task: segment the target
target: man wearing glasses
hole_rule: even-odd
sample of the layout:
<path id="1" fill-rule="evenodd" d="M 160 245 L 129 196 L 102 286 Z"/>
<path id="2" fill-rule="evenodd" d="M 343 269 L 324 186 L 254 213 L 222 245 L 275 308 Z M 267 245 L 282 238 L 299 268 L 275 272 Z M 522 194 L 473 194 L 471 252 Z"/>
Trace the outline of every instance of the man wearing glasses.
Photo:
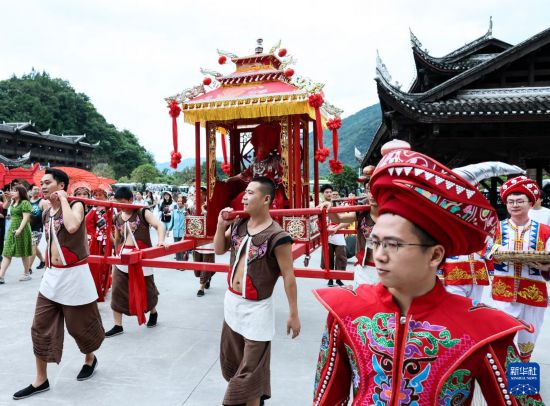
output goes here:
<path id="1" fill-rule="evenodd" d="M 327 327 L 322 339 L 315 382 L 314 405 L 347 404 L 352 390 L 355 404 L 471 404 L 476 380 L 490 404 L 516 405 L 517 401 L 508 393 L 505 364 L 519 359 L 513 341 L 516 332 L 531 327 L 500 311 L 447 292 L 436 276 L 438 267 L 447 255 L 459 255 L 478 251 L 484 247 L 486 237 L 493 232 L 498 222 L 495 211 L 479 191 L 461 177 L 427 156 L 404 148 L 391 150 L 384 155 L 370 181 L 371 192 L 378 205 L 378 218 L 367 243 L 372 252 L 380 283 L 375 285 L 363 284 L 354 289 L 347 287 L 314 290 L 314 294 L 328 310 Z M 534 404 L 543 404 L 538 395 L 527 400 Z"/>
<path id="2" fill-rule="evenodd" d="M 527 363 L 530 359 L 538 335 L 542 326 L 545 311 L 548 304 L 548 294 L 544 276 L 550 268 L 550 264 L 502 262 L 494 265 L 494 276 L 492 287 L 493 306 L 534 326 L 534 332 L 520 331 L 517 340 L 521 359 Z M 500 222 L 494 242 L 489 248 L 488 258 L 497 250 L 522 251 L 550 251 L 550 227 L 529 218 L 529 211 L 540 196 L 541 192 L 536 182 L 524 176 L 519 176 L 511 179 L 504 183 L 500 192 L 502 200 L 506 205 L 510 217 Z"/>

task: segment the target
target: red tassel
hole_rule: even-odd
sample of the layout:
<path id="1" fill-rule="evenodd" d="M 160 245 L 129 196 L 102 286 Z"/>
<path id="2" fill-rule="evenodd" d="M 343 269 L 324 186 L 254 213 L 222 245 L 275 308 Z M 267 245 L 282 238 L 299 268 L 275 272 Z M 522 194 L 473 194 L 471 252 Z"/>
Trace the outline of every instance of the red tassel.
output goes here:
<path id="1" fill-rule="evenodd" d="M 177 118 L 180 114 L 181 110 L 176 100 L 171 100 L 169 106 L 169 113 L 172 118 L 172 127 L 173 143 L 174 149 L 171 154 L 171 162 L 170 166 L 174 169 L 176 169 L 178 164 L 181 162 L 181 155 L 178 151 L 178 137 Z"/>
<path id="2" fill-rule="evenodd" d="M 323 141 L 322 119 L 321 117 L 320 108 L 324 102 L 323 96 L 318 93 L 316 94 L 310 95 L 308 101 L 309 105 L 315 109 L 316 123 L 316 129 L 318 140 L 319 149 L 315 153 L 315 159 L 321 163 L 325 161 L 329 154 L 329 150 L 326 148 L 324 148 Z"/>
<path id="3" fill-rule="evenodd" d="M 228 175 L 230 175 L 231 168 L 227 161 L 227 150 L 225 136 L 225 132 L 221 132 L 222 153 L 223 155 L 223 164 L 221 165 L 222 171 Z"/>
<path id="4" fill-rule="evenodd" d="M 342 162 L 338 160 L 338 130 L 341 126 L 342 122 L 340 117 L 336 117 L 327 121 L 327 126 L 332 132 L 332 138 L 334 158 L 335 159 L 329 160 L 329 165 L 331 170 L 334 174 L 338 174 L 342 172 L 343 168 Z"/>

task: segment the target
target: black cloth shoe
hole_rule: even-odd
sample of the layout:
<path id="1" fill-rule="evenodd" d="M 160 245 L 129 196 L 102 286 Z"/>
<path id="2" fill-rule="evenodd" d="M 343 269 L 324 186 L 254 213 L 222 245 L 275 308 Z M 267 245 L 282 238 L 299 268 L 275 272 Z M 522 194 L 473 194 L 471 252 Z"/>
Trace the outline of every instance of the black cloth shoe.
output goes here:
<path id="1" fill-rule="evenodd" d="M 38 269 L 43 269 L 45 266 L 45 262 L 43 261 L 39 262 L 41 263 L 35 268 Z"/>
<path id="2" fill-rule="evenodd" d="M 328 287 L 333 287 L 334 285 L 334 283 L 332 279 L 330 279 L 327 284 Z"/>
<path id="3" fill-rule="evenodd" d="M 206 281 L 205 288 L 205 289 L 209 289 L 210 287 L 210 281 L 208 281 L 207 283 Z"/>
<path id="4" fill-rule="evenodd" d="M 105 337 L 107 338 L 115 336 L 123 333 L 123 327 L 118 325 L 114 325 L 114 327 L 105 333 Z"/>
<path id="5" fill-rule="evenodd" d="M 149 319 L 146 325 L 148 328 L 152 328 L 156 326 L 157 324 L 158 312 L 154 312 L 156 313 L 150 313 L 149 318 Z"/>
<path id="6" fill-rule="evenodd" d="M 34 273 L 33 272 L 32 268 L 29 268 L 28 273 L 30 274 Z"/>
<path id="7" fill-rule="evenodd" d="M 204 290 L 203 289 L 199 289 L 197 293 L 197 296 L 200 297 L 204 296 L 205 294 Z"/>
<path id="8" fill-rule="evenodd" d="M 47 391 L 50 389 L 48 380 L 47 379 L 44 383 L 37 387 L 34 387 L 32 384 L 25 388 L 17 392 L 13 395 L 13 400 L 18 400 L 26 398 L 39 393 Z"/>
<path id="9" fill-rule="evenodd" d="M 344 286 L 344 283 L 340 280 L 336 280 L 336 284 L 339 286 Z"/>
<path id="10" fill-rule="evenodd" d="M 96 369 L 98 364 L 97 358 L 94 354 L 94 359 L 92 365 L 90 366 L 86 364 L 84 364 L 81 370 L 77 376 L 77 380 L 80 381 L 86 380 L 92 377 Z"/>

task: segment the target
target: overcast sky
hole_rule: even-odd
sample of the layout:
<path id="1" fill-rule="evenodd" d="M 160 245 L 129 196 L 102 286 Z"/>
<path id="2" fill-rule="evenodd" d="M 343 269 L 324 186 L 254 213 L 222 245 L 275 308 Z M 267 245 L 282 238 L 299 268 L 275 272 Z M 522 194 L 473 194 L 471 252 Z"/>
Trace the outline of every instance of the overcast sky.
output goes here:
<path id="1" fill-rule="evenodd" d="M 463 0 L 454 2 L 417 0 L 347 1 L 300 1 L 296 0 L 262 1 L 227 1 L 55 0 L 15 1 L 0 0 L 2 15 L 0 42 L 0 79 L 29 72 L 32 68 L 69 81 L 75 89 L 88 95 L 100 113 L 120 129 L 130 129 L 159 162 L 168 161 L 171 148 L 171 124 L 163 98 L 200 83 L 202 78 L 199 68 L 204 67 L 230 74 L 234 65 L 218 66 L 216 47 L 241 55 L 252 54 L 258 37 L 263 39 L 266 50 L 279 40 L 298 61 L 294 68 L 297 74 L 325 83 L 325 98 L 345 110 L 344 117 L 378 101 L 374 79 L 377 48 L 394 79 L 408 87 L 415 76 L 409 37 L 409 26 L 432 55 L 441 56 L 487 32 L 489 16 L 493 16 L 493 37 L 515 44 L 550 26 L 550 0 Z M 194 156 L 193 127 L 180 123 L 180 149 L 185 158 Z"/>

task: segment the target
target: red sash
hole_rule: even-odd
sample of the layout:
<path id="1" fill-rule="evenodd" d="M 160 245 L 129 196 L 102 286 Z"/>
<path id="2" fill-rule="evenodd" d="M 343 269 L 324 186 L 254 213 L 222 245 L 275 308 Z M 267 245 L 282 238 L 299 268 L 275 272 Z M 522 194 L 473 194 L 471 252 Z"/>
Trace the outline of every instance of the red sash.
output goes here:
<path id="1" fill-rule="evenodd" d="M 128 265 L 128 292 L 129 310 L 130 314 L 137 316 L 139 326 L 140 325 L 146 323 L 145 312 L 147 308 L 147 302 L 146 285 L 140 256 L 139 261 L 136 263 Z M 119 254 L 123 248 L 130 249 L 134 252 L 149 247 L 141 241 L 137 240 L 138 247 L 130 246 L 125 246 L 119 248 Z"/>

